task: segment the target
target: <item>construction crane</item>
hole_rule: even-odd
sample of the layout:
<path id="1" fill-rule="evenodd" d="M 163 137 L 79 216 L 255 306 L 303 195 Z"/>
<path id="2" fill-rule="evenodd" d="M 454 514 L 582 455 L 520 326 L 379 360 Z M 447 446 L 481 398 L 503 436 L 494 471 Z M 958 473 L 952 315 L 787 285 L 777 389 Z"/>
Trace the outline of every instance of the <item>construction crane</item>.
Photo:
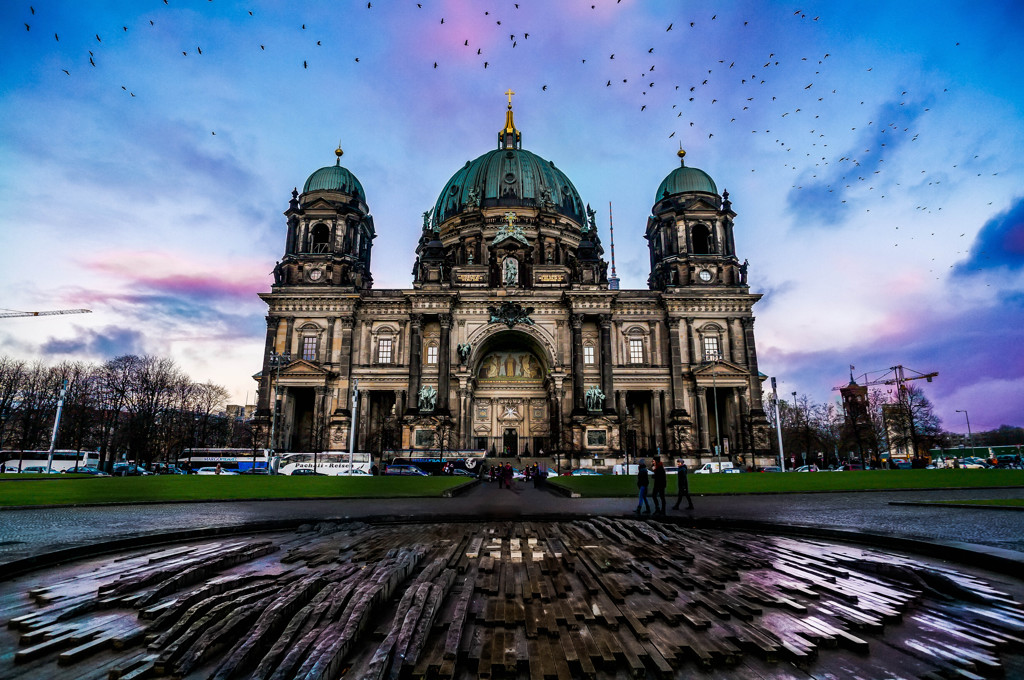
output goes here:
<path id="1" fill-rule="evenodd" d="M 928 383 L 940 374 L 938 372 L 922 373 L 899 365 L 885 369 L 868 372 L 860 376 L 861 383 L 854 379 L 853 374 L 854 368 L 851 364 L 851 382 L 866 387 L 882 385 L 897 385 L 899 395 L 906 389 L 904 383 L 914 380 L 925 379 Z M 832 391 L 837 391 L 847 387 L 847 384 L 832 388 Z M 873 379 L 868 379 L 870 375 L 879 373 L 883 374 Z M 907 378 L 906 372 L 914 374 Z"/>
<path id="2" fill-rule="evenodd" d="M 24 317 L 75 314 L 91 313 L 92 310 L 84 309 L 70 309 L 66 310 L 39 311 L 29 312 L 25 312 L 13 310 L 8 310 L 5 312 L 0 313 L 0 318 Z"/>

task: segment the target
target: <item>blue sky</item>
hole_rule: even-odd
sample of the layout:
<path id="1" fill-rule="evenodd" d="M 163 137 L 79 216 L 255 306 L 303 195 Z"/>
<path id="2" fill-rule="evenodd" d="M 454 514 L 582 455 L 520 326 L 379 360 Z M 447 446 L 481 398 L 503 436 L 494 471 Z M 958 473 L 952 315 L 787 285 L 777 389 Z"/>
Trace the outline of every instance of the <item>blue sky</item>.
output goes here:
<path id="1" fill-rule="evenodd" d="M 1024 396 L 1024 169 L 1021 162 L 1024 55 L 1019 39 L 1024 10 L 1018 3 L 692 3 L 621 0 L 487 2 L 225 2 L 215 0 L 78 3 L 29 0 L 0 6 L 0 238 L 6 258 L 0 273 L 7 308 L 23 310 L 89 307 L 92 315 L 4 320 L 0 328 L 1 351 L 26 358 L 102 360 L 126 351 L 170 354 L 195 378 L 226 384 L 238 401 L 252 395 L 262 349 L 265 308 L 256 293 L 270 289 L 272 267 L 284 249 L 284 218 L 290 191 L 343 147 L 343 164 L 361 180 L 378 231 L 373 266 L 376 288 L 408 288 L 421 217 L 454 171 L 495 145 L 510 87 L 524 147 L 557 164 L 594 208 L 607 245 L 608 203 L 613 203 L 617 270 L 625 288 L 646 288 L 648 257 L 643 232 L 658 183 L 676 166 L 679 144 L 687 149 L 687 164 L 706 170 L 734 201 L 739 256 L 749 259 L 751 290 L 766 293 L 755 308 L 761 369 L 779 378 L 780 390 L 828 400 L 854 364 L 858 374 L 899 364 L 941 375 L 925 389 L 949 429 L 965 429 L 957 409 L 968 409 L 975 429 L 1022 423 Z"/>

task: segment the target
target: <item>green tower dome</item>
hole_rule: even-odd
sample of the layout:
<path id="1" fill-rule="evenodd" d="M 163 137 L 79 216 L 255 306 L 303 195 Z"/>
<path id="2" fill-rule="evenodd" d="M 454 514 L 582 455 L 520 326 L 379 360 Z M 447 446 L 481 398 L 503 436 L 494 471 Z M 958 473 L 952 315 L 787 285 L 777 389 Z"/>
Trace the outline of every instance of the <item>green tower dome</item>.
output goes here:
<path id="1" fill-rule="evenodd" d="M 585 212 L 584 205 L 576 189 L 566 175 L 551 162 L 521 147 L 521 134 L 514 126 L 510 101 L 506 117 L 506 126 L 499 134 L 499 148 L 490 151 L 467 163 L 452 176 L 440 194 L 435 205 L 433 215 L 436 224 L 440 224 L 451 217 L 478 207 L 528 207 L 547 208 L 585 225 Z"/>
<path id="2" fill-rule="evenodd" d="M 312 173 L 306 181 L 302 193 L 314 191 L 329 191 L 345 193 L 365 201 L 365 194 L 363 188 L 357 178 L 347 169 L 340 165 L 340 158 L 343 153 L 340 147 L 334 151 L 338 159 L 335 165 L 321 168 Z"/>
<path id="3" fill-rule="evenodd" d="M 686 153 L 681 149 L 678 153 L 681 165 L 670 173 L 660 184 L 656 194 L 655 203 L 660 201 L 670 196 L 686 193 L 700 192 L 717 195 L 718 191 L 715 183 L 709 175 L 700 169 L 685 166 L 683 159 Z"/>

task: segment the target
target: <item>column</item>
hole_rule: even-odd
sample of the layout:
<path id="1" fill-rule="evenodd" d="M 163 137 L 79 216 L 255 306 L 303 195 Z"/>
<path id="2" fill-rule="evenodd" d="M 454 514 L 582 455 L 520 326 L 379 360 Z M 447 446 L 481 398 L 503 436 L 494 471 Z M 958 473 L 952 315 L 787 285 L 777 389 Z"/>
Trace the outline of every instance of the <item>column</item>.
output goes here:
<path id="1" fill-rule="evenodd" d="M 314 387 L 315 395 L 313 414 L 313 436 L 312 447 L 317 451 L 324 451 L 330 449 L 329 434 L 326 415 L 327 397 L 328 390 L 326 386 L 323 385 Z"/>
<path id="2" fill-rule="evenodd" d="M 350 410 L 351 407 L 349 403 L 351 390 L 352 343 L 354 320 L 350 317 L 344 317 L 339 319 L 341 327 L 340 340 L 340 350 L 338 356 L 338 374 L 344 387 L 341 391 L 337 406 L 337 410 Z"/>
<path id="3" fill-rule="evenodd" d="M 326 343 L 325 347 L 321 350 L 322 360 L 325 364 L 334 364 L 334 359 L 333 344 L 335 329 L 335 325 L 336 319 L 333 317 L 327 317 L 326 322 L 327 326 Z"/>
<path id="4" fill-rule="evenodd" d="M 750 404 L 751 410 L 755 410 L 759 411 L 763 410 L 761 386 L 757 361 L 754 334 L 754 318 L 746 318 L 741 321 L 744 331 L 744 336 L 746 348 L 747 362 L 746 362 L 750 375 Z"/>
<path id="5" fill-rule="evenodd" d="M 733 318 L 728 320 L 729 332 L 731 347 L 732 362 L 742 365 L 746 365 L 746 358 L 743 346 L 743 331 L 739 318 Z"/>
<path id="6" fill-rule="evenodd" d="M 573 375 L 573 411 L 585 411 L 584 394 L 584 371 L 582 341 L 582 332 L 583 314 L 572 314 L 570 318 L 572 333 L 572 354 L 571 358 Z"/>
<path id="7" fill-rule="evenodd" d="M 626 401 L 627 393 L 624 389 L 616 392 L 617 402 L 617 409 L 619 417 L 625 418 L 628 414 L 628 409 Z"/>
<path id="8" fill-rule="evenodd" d="M 280 318 L 268 316 L 266 320 L 266 331 L 264 355 L 260 382 L 257 412 L 269 417 L 272 397 L 272 378 L 271 373 L 273 369 L 270 363 L 270 353 L 275 350 L 278 329 Z"/>
<path id="9" fill-rule="evenodd" d="M 370 390 L 360 390 L 357 420 L 358 424 L 356 447 L 356 451 L 364 451 L 368 449 L 369 435 L 369 430 L 371 419 L 369 411 L 370 403 Z"/>
<path id="10" fill-rule="evenodd" d="M 651 391 L 652 421 L 652 430 L 655 440 L 655 446 L 664 449 L 664 439 L 663 435 L 664 429 L 664 420 L 662 416 L 662 391 Z"/>
<path id="11" fill-rule="evenodd" d="M 681 343 L 681 359 L 684 364 L 688 365 L 692 365 L 699 362 L 698 356 L 694 351 L 692 343 L 693 331 L 692 326 L 694 319 L 693 317 L 685 317 L 684 336 Z"/>
<path id="12" fill-rule="evenodd" d="M 399 419 L 405 411 L 405 392 L 402 390 L 394 390 L 395 400 L 395 414 Z"/>
<path id="13" fill-rule="evenodd" d="M 469 442 L 470 430 L 470 408 L 468 394 L 468 389 L 464 388 L 458 389 L 459 407 L 458 422 L 460 423 L 459 427 L 460 437 L 459 435 L 460 448 L 465 449 L 470 448 Z"/>
<path id="14" fill-rule="evenodd" d="M 286 321 L 286 325 L 284 349 L 284 353 L 286 353 L 294 355 L 293 348 L 293 333 L 295 318 L 290 316 Z"/>
<path id="15" fill-rule="evenodd" d="M 602 391 L 605 396 L 603 407 L 604 413 L 614 413 L 613 376 L 613 364 L 611 350 L 611 315 L 601 315 L 600 322 L 601 363 L 602 383 Z"/>
<path id="16" fill-rule="evenodd" d="M 672 414 L 680 415 L 686 410 L 683 392 L 683 381 L 682 372 L 683 364 L 681 350 L 680 334 L 681 318 L 668 318 L 668 324 L 670 353 L 669 362 L 672 392 Z"/>
<path id="17" fill-rule="evenodd" d="M 421 356 L 421 336 L 422 314 L 410 314 L 411 328 L 409 342 L 410 357 L 409 368 L 409 403 L 407 407 L 407 413 L 413 413 L 418 412 L 418 400 L 420 388 Z"/>
<path id="18" fill-rule="evenodd" d="M 699 427 L 700 447 L 706 451 L 710 451 L 708 409 L 706 395 L 706 388 L 698 385 L 696 389 L 697 402 L 699 413 L 698 419 Z"/>
<path id="19" fill-rule="evenodd" d="M 449 406 L 450 358 L 451 353 L 450 342 L 450 334 L 452 319 L 451 314 L 439 314 L 440 328 L 440 338 L 438 360 L 438 385 L 437 410 L 442 413 L 448 412 Z"/>

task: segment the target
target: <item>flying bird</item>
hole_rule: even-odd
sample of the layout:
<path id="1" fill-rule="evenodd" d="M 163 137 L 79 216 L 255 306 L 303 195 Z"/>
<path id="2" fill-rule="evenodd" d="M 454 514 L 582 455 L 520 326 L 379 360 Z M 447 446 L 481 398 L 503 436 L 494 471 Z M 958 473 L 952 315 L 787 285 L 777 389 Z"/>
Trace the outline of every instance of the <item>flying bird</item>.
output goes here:
<path id="1" fill-rule="evenodd" d="M 303 64 L 304 69 L 308 68 L 308 65 L 306 61 L 304 59 Z"/>
<path id="2" fill-rule="evenodd" d="M 70 72 L 68 70 L 64 69 L 61 70 L 65 73 L 65 74 L 70 75 Z"/>
<path id="3" fill-rule="evenodd" d="M 671 31 L 673 26 L 673 23 L 670 23 L 666 30 L 666 32 L 669 31 Z M 692 27 L 692 22 L 691 25 Z"/>
<path id="4" fill-rule="evenodd" d="M 98 36 L 98 34 L 95 36 L 98 42 L 101 42 L 100 36 Z"/>
<path id="5" fill-rule="evenodd" d="M 542 91 L 546 91 L 547 90 L 547 86 L 546 84 L 542 86 Z"/>
<path id="6" fill-rule="evenodd" d="M 484 64 L 484 68 L 486 69 L 490 63 L 485 61 Z"/>

